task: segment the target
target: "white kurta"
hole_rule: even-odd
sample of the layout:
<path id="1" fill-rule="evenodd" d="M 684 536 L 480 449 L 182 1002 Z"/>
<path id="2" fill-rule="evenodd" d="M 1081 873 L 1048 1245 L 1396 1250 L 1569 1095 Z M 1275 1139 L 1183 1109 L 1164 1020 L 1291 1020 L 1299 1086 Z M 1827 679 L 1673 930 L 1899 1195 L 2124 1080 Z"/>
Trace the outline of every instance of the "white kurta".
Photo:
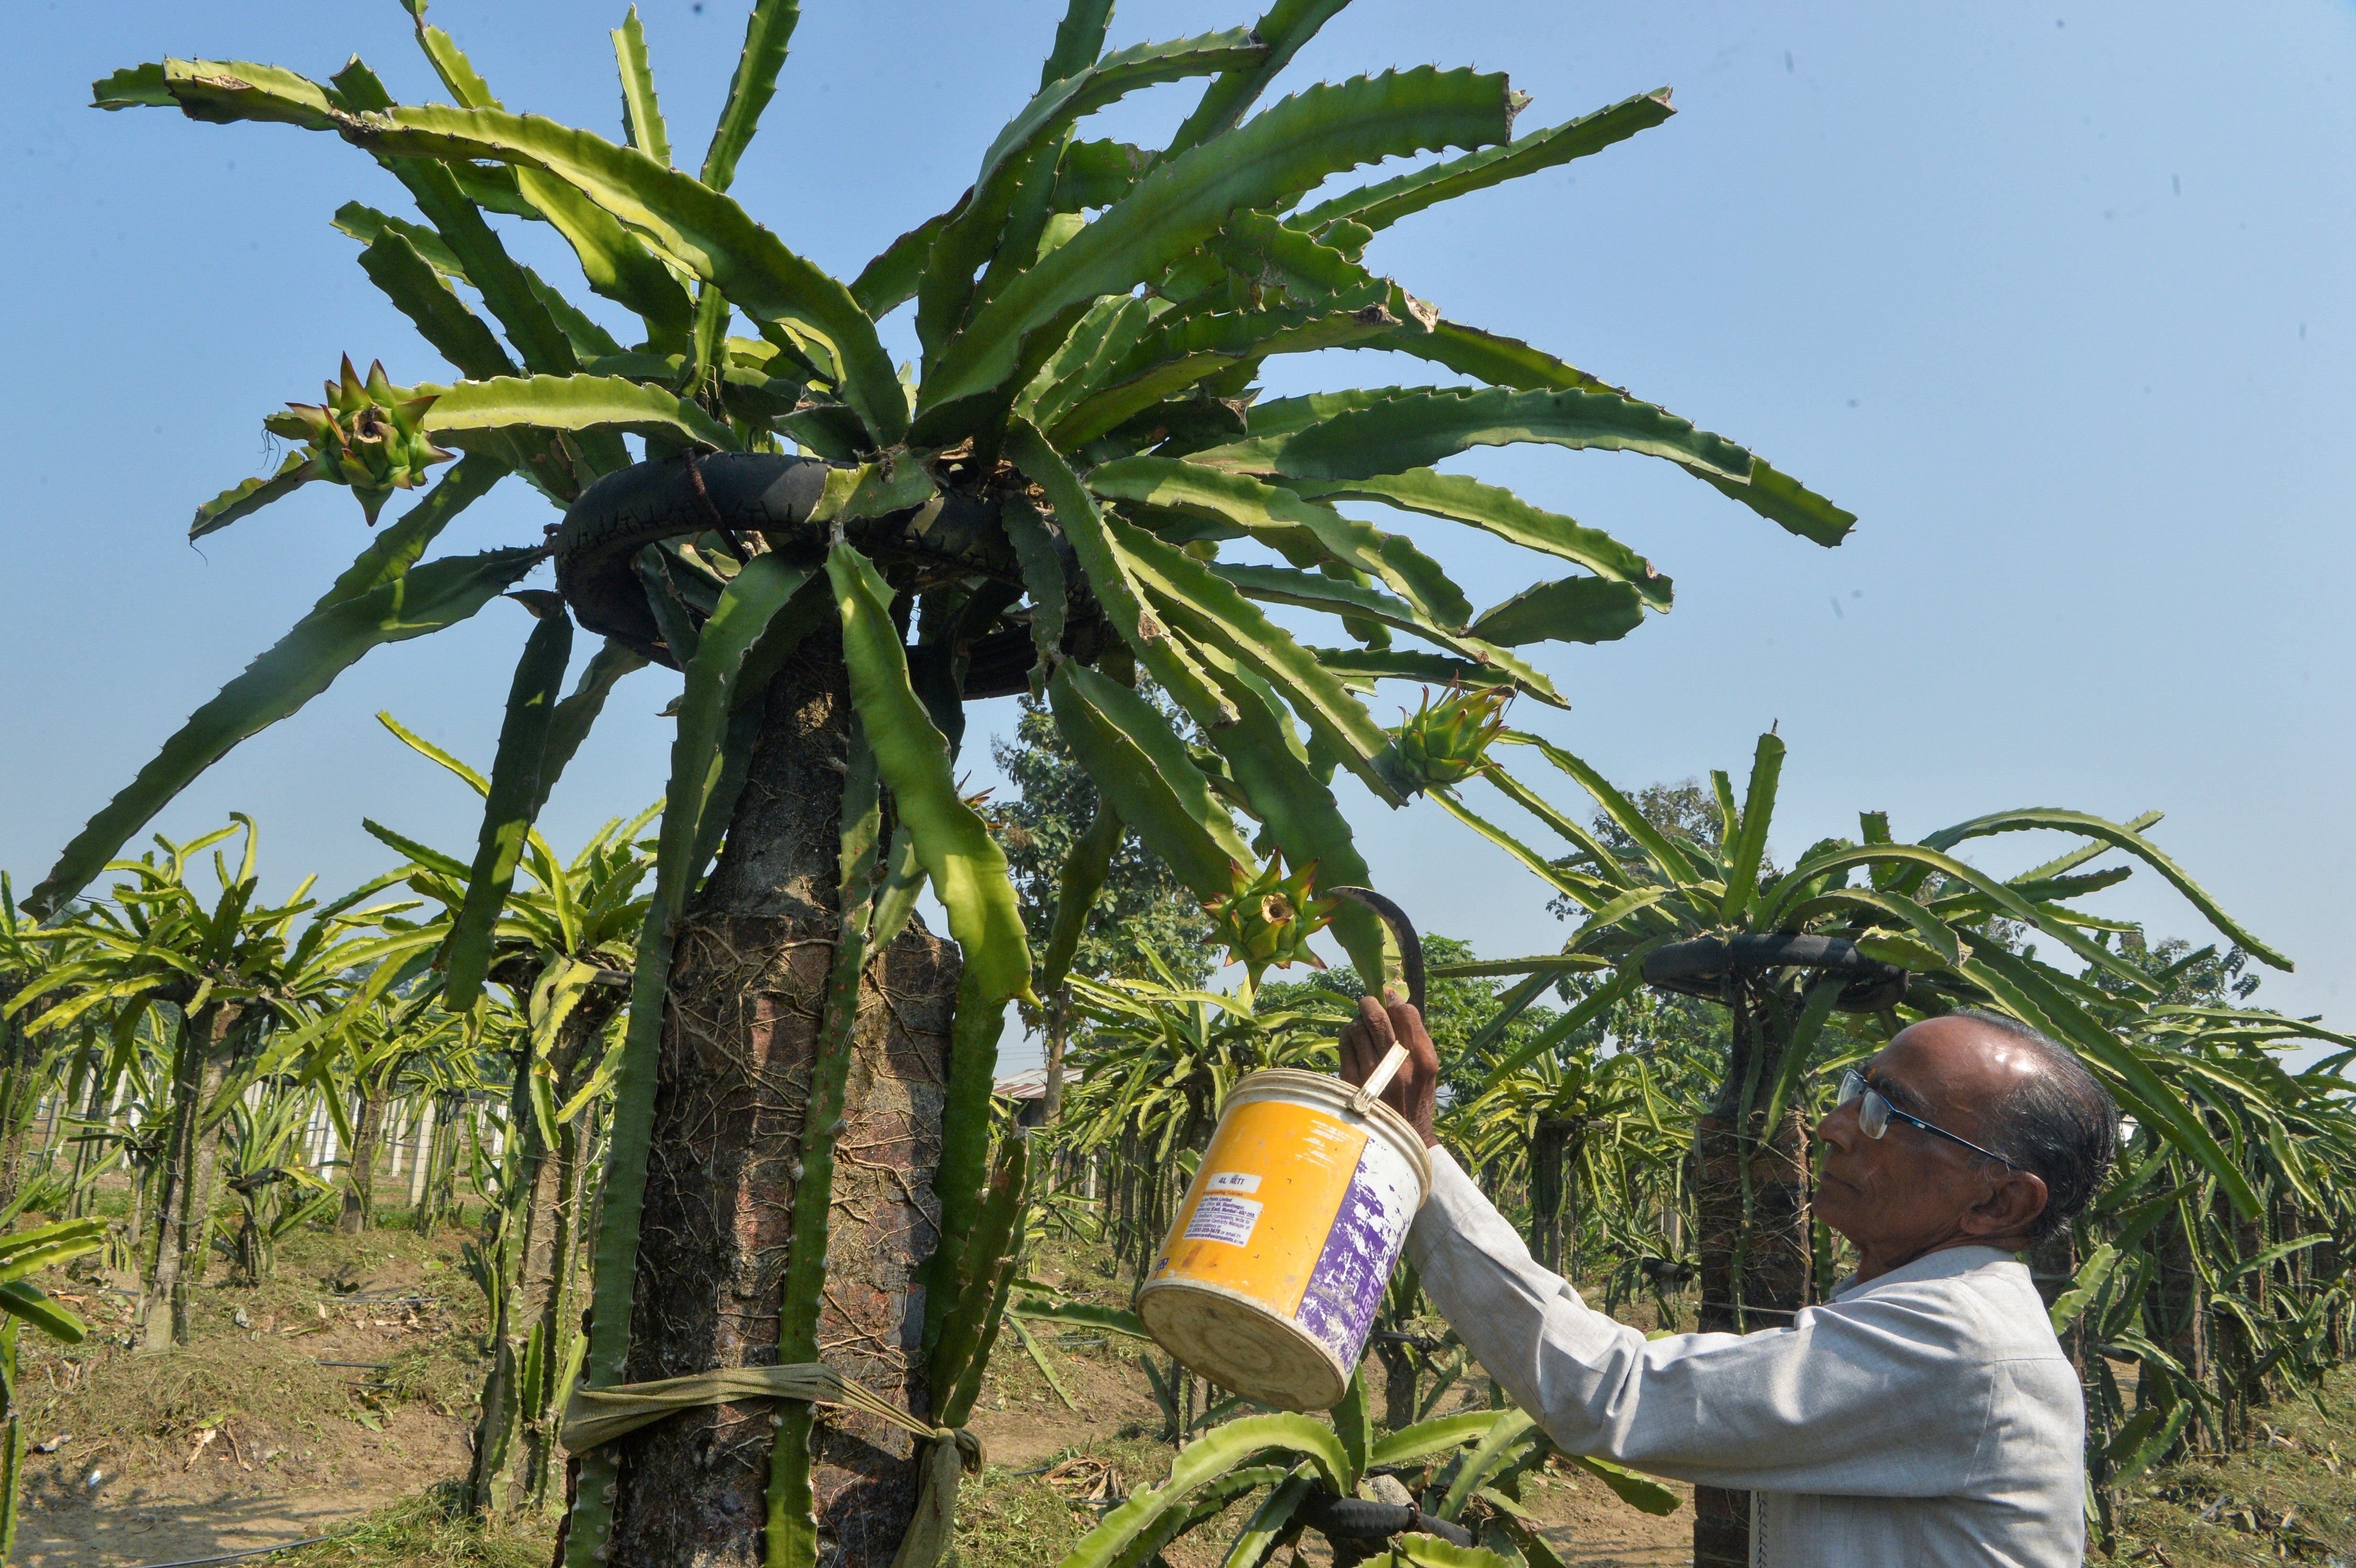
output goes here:
<path id="1" fill-rule="evenodd" d="M 2076 1568 L 2084 1546 L 2082 1392 L 2025 1267 L 2006 1253 L 1977 1246 L 1940 1251 L 1796 1314 L 1791 1326 L 1746 1334 L 1692 1334 L 1654 1339 L 1587 1307 L 1567 1282 L 1536 1264 L 1516 1233 L 1443 1149 L 1433 1148 L 1434 1188 L 1408 1240 L 1424 1287 L 1483 1367 L 1563 1448 L 1677 1479 L 1753 1492 L 1753 1568 Z"/>

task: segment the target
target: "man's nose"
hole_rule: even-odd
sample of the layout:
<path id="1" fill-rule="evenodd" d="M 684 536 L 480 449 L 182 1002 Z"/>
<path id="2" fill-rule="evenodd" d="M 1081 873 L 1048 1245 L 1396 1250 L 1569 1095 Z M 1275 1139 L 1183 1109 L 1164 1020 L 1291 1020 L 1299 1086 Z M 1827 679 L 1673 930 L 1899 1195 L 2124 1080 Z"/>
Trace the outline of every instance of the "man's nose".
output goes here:
<path id="1" fill-rule="evenodd" d="M 1815 1129 L 1815 1136 L 1820 1140 L 1829 1143 L 1845 1154 L 1853 1153 L 1861 1132 L 1854 1104 L 1837 1106 L 1821 1119 Z"/>

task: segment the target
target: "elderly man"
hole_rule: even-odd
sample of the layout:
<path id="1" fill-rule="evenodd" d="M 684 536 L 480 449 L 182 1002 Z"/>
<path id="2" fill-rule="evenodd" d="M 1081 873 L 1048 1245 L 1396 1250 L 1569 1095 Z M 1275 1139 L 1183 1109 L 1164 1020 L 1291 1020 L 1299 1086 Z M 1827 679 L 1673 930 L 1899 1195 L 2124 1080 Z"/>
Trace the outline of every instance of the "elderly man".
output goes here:
<path id="1" fill-rule="evenodd" d="M 1687 1481 L 1753 1493 L 1751 1560 L 1755 1568 L 1935 1568 L 1964 1564 L 2058 1568 L 2082 1562 L 2083 1402 L 2027 1270 L 2013 1255 L 2065 1222 L 2092 1198 L 2114 1153 L 2118 1115 L 2108 1095 L 2067 1051 L 2012 1020 L 1970 1011 L 1917 1022 L 1843 1082 L 1838 1105 L 1815 1129 L 1825 1147 L 1815 1213 L 1856 1246 L 1858 1265 L 1828 1303 L 1801 1309 L 1787 1328 L 1653 1339 L 1590 1308 L 1567 1282 L 1534 1263 L 1519 1237 L 1444 1150 L 1433 1146 L 1434 1188 L 1408 1240 L 1424 1287 L 1484 1367 L 1563 1448 Z M 1430 1144 L 1438 1057 L 1414 1008 L 1366 1000 L 1343 1039 L 1344 1078 L 1361 1083 L 1397 1038 L 1412 1054 L 1385 1097 Z"/>

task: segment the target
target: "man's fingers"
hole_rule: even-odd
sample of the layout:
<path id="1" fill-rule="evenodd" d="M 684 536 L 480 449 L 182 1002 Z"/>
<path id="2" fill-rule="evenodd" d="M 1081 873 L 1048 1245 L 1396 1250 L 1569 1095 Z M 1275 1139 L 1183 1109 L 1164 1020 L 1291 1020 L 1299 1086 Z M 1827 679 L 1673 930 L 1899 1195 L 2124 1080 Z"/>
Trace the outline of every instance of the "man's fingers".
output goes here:
<path id="1" fill-rule="evenodd" d="M 1398 1037 L 1407 1040 L 1412 1050 L 1419 1044 L 1429 1046 L 1428 1032 L 1419 1011 L 1411 1003 L 1401 1000 L 1389 1001 L 1385 1012 L 1385 1020 Z"/>
<path id="2" fill-rule="evenodd" d="M 1358 1019 L 1345 1029 L 1340 1038 L 1344 1077 L 1354 1083 L 1364 1083 L 1387 1052 L 1392 1040 L 1391 1023 L 1373 998 L 1362 997 L 1358 1004 Z"/>
<path id="3" fill-rule="evenodd" d="M 1436 1077 L 1439 1068 L 1436 1049 L 1419 1012 L 1411 1004 L 1401 1001 L 1389 1005 L 1386 1020 L 1398 1039 L 1406 1042 L 1409 1051 L 1411 1061 L 1419 1072 Z"/>

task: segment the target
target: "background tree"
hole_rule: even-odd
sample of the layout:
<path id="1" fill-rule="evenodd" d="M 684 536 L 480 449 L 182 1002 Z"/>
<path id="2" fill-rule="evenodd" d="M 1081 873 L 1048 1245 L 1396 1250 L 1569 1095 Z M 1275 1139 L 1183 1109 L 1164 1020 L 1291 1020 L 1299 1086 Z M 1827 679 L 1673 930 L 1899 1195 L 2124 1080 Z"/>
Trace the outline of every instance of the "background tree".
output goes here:
<path id="1" fill-rule="evenodd" d="M 1725 814 L 1714 787 L 1706 789 L 1697 779 L 1689 777 L 1676 783 L 1655 783 L 1628 793 L 1627 799 L 1642 817 L 1663 834 L 1684 838 L 1713 852 L 1722 848 Z M 1643 860 L 1645 848 L 1608 812 L 1598 808 L 1589 819 L 1595 838 L 1612 857 L 1630 863 Z M 1584 911 L 1567 896 L 1558 892 L 1548 901 L 1548 910 L 1561 919 L 1581 918 Z M 1573 869 L 1585 856 L 1574 854 L 1556 861 L 1557 866 Z"/>
<path id="2" fill-rule="evenodd" d="M 380 912 L 355 908 L 387 883 L 380 880 L 321 908 L 307 898 L 307 878 L 286 905 L 258 908 L 258 839 L 251 819 L 234 813 L 232 825 L 180 845 L 156 836 L 160 849 L 107 867 L 124 875 L 110 900 L 78 910 L 69 925 L 80 941 L 78 955 L 22 987 L 9 1008 L 21 1016 L 56 992 L 69 997 L 30 1016 L 32 1029 L 59 1028 L 99 1008 L 111 1011 L 118 1040 L 126 1038 L 141 1012 L 164 1004 L 174 1009 L 169 1122 L 158 1173 L 154 1248 L 142 1333 L 151 1349 L 187 1340 L 189 1292 L 209 1267 L 211 1216 L 218 1189 L 220 1141 L 232 1104 L 247 1085 L 299 1050 L 303 1074 L 323 1079 L 338 1053 L 332 1023 L 348 1002 L 346 973 L 369 967 L 371 985 L 388 985 L 408 954 L 427 944 L 412 935 L 368 934 Z M 188 883 L 192 858 L 242 832 L 241 856 L 234 873 L 217 851 L 212 859 L 219 892 L 208 902 Z M 330 1098 L 332 1113 L 348 1145 L 352 1132 L 340 1102 Z"/>
<path id="3" fill-rule="evenodd" d="M 226 1245 L 238 1277 L 256 1285 L 274 1275 L 277 1243 L 294 1230 L 340 1211 L 349 1195 L 305 1167 L 302 1144 L 318 1101 L 317 1087 L 289 1076 L 263 1079 L 231 1104 L 222 1142 L 221 1165 L 230 1215 L 223 1218 L 230 1233 Z"/>
<path id="4" fill-rule="evenodd" d="M 381 997 L 344 1015 L 345 1075 L 337 1087 L 348 1083 L 351 1136 L 337 1229 L 351 1234 L 367 1230 L 376 1222 L 375 1169 L 388 1137 L 389 1120 L 397 1103 L 411 1096 L 413 1077 L 435 1057 L 454 1050 L 462 1036 L 461 1020 L 439 1013 L 428 1014 L 434 997 L 413 990 L 408 996 Z"/>
<path id="5" fill-rule="evenodd" d="M 1045 976 L 1180 976 L 1199 987 L 1217 963 L 1215 926 L 1198 898 L 1105 802 L 1043 704 L 1026 692 L 1018 699 L 1019 720 L 1013 740 L 993 741 L 993 758 L 1016 787 L 1016 797 L 987 812 L 992 830 L 1005 851 L 1029 939 L 1045 956 Z M 1045 1072 L 1040 1120 L 1052 1125 L 1060 1115 L 1065 1093 L 1066 1056 L 1074 1026 L 1087 1027 L 1067 985 L 1049 980 L 1029 1018 L 1045 1036 Z M 1181 734 L 1189 724 L 1149 682 L 1138 693 Z M 1102 865 L 1093 899 L 1080 897 L 1080 882 Z"/>
<path id="6" fill-rule="evenodd" d="M 1102 802 L 1095 784 L 1075 758 L 1044 703 L 1023 695 L 1014 735 L 992 741 L 992 758 L 1015 789 L 1012 798 L 990 805 L 986 814 L 1004 850 L 1032 944 L 1044 950 L 1052 938 L 1061 872 L 1096 820 Z M 1133 831 L 1126 828 L 1109 860 L 1070 965 L 1072 975 L 1143 978 L 1153 973 L 1144 955 L 1147 948 L 1184 985 L 1200 986 L 1218 962 L 1212 923 L 1193 893 Z M 1183 732 L 1186 721 L 1150 686 L 1139 694 Z"/>
<path id="7" fill-rule="evenodd" d="M 369 517 L 456 452 L 466 454 L 70 844 L 35 901 L 59 904 L 190 779 L 244 737 L 294 710 L 369 648 L 462 621 L 552 555 L 558 592 L 518 594 L 530 613 L 466 895 L 444 956 L 451 1006 L 471 1006 L 530 825 L 616 678 L 646 659 L 685 671 L 656 877 L 618 1072 L 585 1381 L 594 1389 L 858 1345 L 838 1370 L 948 1419 L 988 1349 L 1000 1256 L 935 1241 L 988 1235 L 989 1097 L 1006 1002 L 1040 997 L 1005 860 L 952 782 L 964 700 L 1037 686 L 1109 811 L 1060 878 L 1058 920 L 1036 981 L 1059 987 L 1122 823 L 1132 824 L 1239 952 L 1282 958 L 1329 920 L 1362 976 L 1386 970 L 1378 923 L 1314 891 L 1367 878 L 1328 780 L 1344 767 L 1387 805 L 1451 777 L 1461 708 L 1386 732 L 1360 693 L 1391 677 L 1560 698 L 1518 647 L 1615 639 L 1671 602 L 1668 580 L 1611 536 L 1435 465 L 1472 447 L 1526 441 L 1661 457 L 1802 538 L 1834 545 L 1855 519 L 1736 445 L 1528 346 L 1451 320 L 1364 263 L 1379 229 L 1450 198 L 1593 154 L 1669 116 L 1661 92 L 1515 138 L 1523 99 L 1501 74 L 1422 67 L 1314 86 L 1252 115 L 1255 101 L 1338 6 L 1282 0 L 1252 27 L 1105 52 L 1105 0 L 1073 0 L 1032 94 L 983 155 L 971 190 L 842 283 L 812 266 L 724 195 L 776 85 L 798 7 L 763 0 L 699 172 L 677 170 L 636 18 L 616 31 L 624 142 L 510 112 L 417 0 L 419 41 L 452 103 L 400 105 L 357 59 L 326 82 L 252 62 L 163 60 L 97 83 L 97 101 L 329 132 L 369 154 L 409 191 L 423 224 L 349 204 L 336 215 L 368 271 L 459 375 L 411 388 L 346 364 L 321 400 L 269 418 L 305 450 L 199 508 L 195 533 L 227 526 L 308 482 L 348 485 Z M 901 1432 L 849 1416 L 814 1426 L 806 1405 L 787 1408 L 773 1451 L 734 1442 L 740 1411 L 686 1411 L 584 1456 L 565 1548 L 570 1562 L 812 1562 L 822 1531 L 846 1567 L 890 1560 L 917 1507 L 919 1465 Z M 1410 538 L 1334 509 L 1363 503 L 1494 534 L 1571 574 L 1524 582 L 1483 612 Z M 1258 397 L 1269 356 L 1343 347 L 1407 355 L 1478 384 Z M 553 540 L 423 561 L 452 516 L 512 473 L 568 510 Z M 626 325 L 620 337 L 511 258 L 486 210 L 550 223 Z M 1077 138 L 1079 121 L 1133 91 L 1182 80 L 1208 84 L 1162 149 Z M 904 383 L 874 324 L 911 300 L 920 354 Z M 1363 164 L 1452 150 L 1461 155 L 1301 205 Z M 1344 646 L 1301 643 L 1262 604 L 1329 614 Z M 1151 678 L 1209 742 L 1201 758 L 1132 688 Z M 609 645 L 560 702 L 574 618 Z M 941 895 L 955 947 L 908 921 L 924 879 Z M 1242 839 L 1229 803 L 1261 825 L 1265 852 Z M 868 1151 L 838 1167 L 838 1136 Z"/>

